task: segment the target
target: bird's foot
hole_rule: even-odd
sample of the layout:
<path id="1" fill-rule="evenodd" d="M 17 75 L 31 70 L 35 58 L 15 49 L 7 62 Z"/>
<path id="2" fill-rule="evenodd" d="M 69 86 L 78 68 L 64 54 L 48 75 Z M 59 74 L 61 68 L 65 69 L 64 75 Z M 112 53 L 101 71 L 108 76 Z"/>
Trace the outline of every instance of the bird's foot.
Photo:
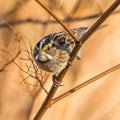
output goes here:
<path id="1" fill-rule="evenodd" d="M 57 76 L 55 75 L 53 75 L 53 86 L 56 87 L 60 87 L 64 86 L 64 84 L 60 84 L 62 83 L 57 80 Z"/>

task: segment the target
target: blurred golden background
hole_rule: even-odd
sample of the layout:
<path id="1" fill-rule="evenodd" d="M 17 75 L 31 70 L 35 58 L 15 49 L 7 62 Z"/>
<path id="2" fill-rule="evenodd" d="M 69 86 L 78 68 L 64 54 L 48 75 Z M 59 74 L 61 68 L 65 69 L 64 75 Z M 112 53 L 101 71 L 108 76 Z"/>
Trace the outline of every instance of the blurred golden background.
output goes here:
<path id="1" fill-rule="evenodd" d="M 29 64 L 26 60 L 22 60 L 19 58 L 26 58 L 26 54 L 24 50 L 27 46 L 28 49 L 30 45 L 29 40 L 33 46 L 44 36 L 54 32 L 62 31 L 63 29 L 59 23 L 52 17 L 41 7 L 38 4 L 35 0 L 6 0 L 8 1 L 1 0 L 0 3 L 0 69 L 5 64 L 9 62 L 19 51 L 21 51 L 20 55 L 5 68 L 4 70 L 0 71 L 0 120 L 33 120 L 33 119 L 45 98 L 46 94 L 37 83 L 36 79 L 30 78 L 23 80 L 27 75 L 17 67 L 15 63 L 17 63 L 23 70 L 27 70 L 26 67 L 26 63 Z M 120 70 L 116 70 L 108 75 L 74 93 L 53 105 L 44 115 L 42 120 L 120 120 L 120 78 Z M 84 47 L 82 51 L 82 57 L 80 61 L 76 60 L 73 62 L 63 81 L 64 86 L 59 88 L 55 96 L 57 96 L 73 87 L 110 68 L 120 63 L 120 11 L 119 13 L 120 8 L 119 6 L 113 14 L 103 23 L 108 25 L 108 26 L 96 32 L 89 38 Z M 73 28 L 86 26 L 89 27 L 98 19 L 98 16 L 102 14 L 115 0 L 76 0 L 72 1 L 68 0 L 39 0 L 46 6 L 66 24 L 68 28 Z M 46 73 L 43 71 L 45 82 L 45 87 L 48 92 L 52 84 L 52 73 Z"/>

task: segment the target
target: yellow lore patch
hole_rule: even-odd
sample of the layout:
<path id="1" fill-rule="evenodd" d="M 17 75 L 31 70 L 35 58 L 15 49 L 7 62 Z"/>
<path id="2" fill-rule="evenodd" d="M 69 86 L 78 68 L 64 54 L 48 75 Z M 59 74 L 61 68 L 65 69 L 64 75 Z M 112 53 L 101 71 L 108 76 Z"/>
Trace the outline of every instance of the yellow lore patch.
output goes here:
<path id="1" fill-rule="evenodd" d="M 42 50 L 44 51 L 48 49 L 48 45 L 45 45 Z"/>

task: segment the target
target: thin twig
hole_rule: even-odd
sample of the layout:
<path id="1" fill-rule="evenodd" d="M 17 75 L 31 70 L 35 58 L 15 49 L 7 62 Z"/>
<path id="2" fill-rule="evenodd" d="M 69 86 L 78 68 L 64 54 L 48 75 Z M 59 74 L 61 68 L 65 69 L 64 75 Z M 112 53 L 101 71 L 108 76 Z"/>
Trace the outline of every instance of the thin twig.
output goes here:
<path id="1" fill-rule="evenodd" d="M 6 67 L 12 63 L 12 61 L 13 63 L 15 59 L 19 56 L 20 52 L 19 50 L 18 53 L 14 56 L 16 57 L 13 57 L 10 61 L 5 64 L 4 64 L 2 68 L 0 68 L 0 72 L 4 71 Z"/>
<path id="2" fill-rule="evenodd" d="M 108 17 L 119 5 L 120 4 L 120 0 L 116 0 L 106 11 L 98 20 L 88 31 L 84 34 L 80 40 L 83 42 L 85 42 L 94 32 Z M 34 119 L 35 120 L 40 120 L 43 116 L 47 110 L 49 105 L 51 104 L 51 101 L 55 94 L 57 90 L 57 89 L 53 84 L 49 92 L 49 93 L 46 98 L 41 107 L 37 113 Z M 81 47 L 81 45 L 77 45 L 77 47 L 76 45 L 71 55 L 70 62 L 72 62 L 76 56 L 77 53 Z M 60 83 L 61 82 L 67 71 L 69 67 L 68 65 L 58 76 L 57 79 Z M 53 13 L 48 10 L 43 4 L 42 6 L 42 3 L 37 0 L 34 0 L 39 4 L 54 17 L 61 25 L 63 25 L 63 23 L 61 24 L 61 20 L 60 22 L 54 14 L 53 16 Z"/>
<path id="3" fill-rule="evenodd" d="M 69 30 L 65 24 L 63 24 L 63 22 L 54 14 L 47 8 L 38 0 L 35 0 L 38 4 L 44 8 L 49 14 L 53 16 L 53 19 L 54 17 L 57 21 L 57 23 L 58 21 L 60 25 L 61 23 L 61 25 L 71 36 L 74 40 L 79 41 L 79 39 Z"/>
<path id="4" fill-rule="evenodd" d="M 30 63 L 29 66 L 26 62 L 25 65 L 25 68 L 26 66 L 27 70 L 25 70 L 19 65 L 15 62 L 14 63 L 21 71 L 27 75 L 27 77 L 26 77 L 22 80 L 25 84 L 26 83 L 25 80 L 26 80 L 30 77 L 34 79 L 34 80 L 38 80 L 37 81 L 46 94 L 48 94 L 48 93 L 43 84 L 43 79 L 44 77 L 42 73 L 41 69 L 39 69 L 37 65 L 36 65 L 34 61 L 32 51 L 33 53 L 32 45 L 30 41 L 29 42 L 29 50 L 26 45 L 25 43 L 25 51 L 23 48 L 23 50 L 26 54 L 27 58 L 22 59 L 20 60 L 24 60 L 27 61 L 26 60 Z M 32 85 L 35 86 L 37 85 Z"/>
<path id="5" fill-rule="evenodd" d="M 120 64 L 117 65 L 103 72 L 98 75 L 97 75 L 92 78 L 88 80 L 73 88 L 61 95 L 55 98 L 51 101 L 51 105 L 52 105 L 64 98 L 70 95 L 78 90 L 79 90 L 84 87 L 94 82 L 107 75 L 114 71 L 119 69 L 120 68 Z"/>
<path id="6" fill-rule="evenodd" d="M 36 76 L 37 75 L 39 75 L 41 74 L 36 73 L 35 74 L 35 76 L 34 74 L 33 76 L 30 72 L 23 70 L 25 69 L 20 68 L 22 67 L 20 66 L 15 62 L 14 63 L 23 73 L 27 74 L 27 78 L 26 76 L 22 81 L 24 81 L 28 78 L 30 77 L 38 81 L 38 82 L 41 87 L 45 92 L 47 95 L 48 93 L 48 92 L 43 85 L 41 81 L 43 81 L 41 80 L 42 78 L 43 79 L 43 76 L 41 75 L 41 78 L 40 80 L 39 78 L 40 77 Z M 34 85 L 33 84 L 33 86 L 34 86 Z"/>

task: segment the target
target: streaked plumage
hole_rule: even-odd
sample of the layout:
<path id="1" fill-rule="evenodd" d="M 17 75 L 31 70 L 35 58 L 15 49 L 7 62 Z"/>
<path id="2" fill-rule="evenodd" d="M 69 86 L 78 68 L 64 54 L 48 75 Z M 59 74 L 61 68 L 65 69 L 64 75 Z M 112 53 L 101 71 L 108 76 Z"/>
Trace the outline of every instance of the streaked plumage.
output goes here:
<path id="1" fill-rule="evenodd" d="M 70 54 L 73 49 L 75 45 L 75 41 L 74 40 L 66 31 L 61 31 L 63 32 L 54 33 L 46 36 L 39 41 L 36 45 L 34 49 L 34 53 L 33 54 L 35 61 L 40 68 L 46 71 L 50 72 L 59 73 L 67 66 L 70 56 Z M 88 27 L 79 27 L 81 28 L 76 28 L 71 30 L 75 36 L 77 36 L 79 38 L 86 32 L 87 28 Z"/>

